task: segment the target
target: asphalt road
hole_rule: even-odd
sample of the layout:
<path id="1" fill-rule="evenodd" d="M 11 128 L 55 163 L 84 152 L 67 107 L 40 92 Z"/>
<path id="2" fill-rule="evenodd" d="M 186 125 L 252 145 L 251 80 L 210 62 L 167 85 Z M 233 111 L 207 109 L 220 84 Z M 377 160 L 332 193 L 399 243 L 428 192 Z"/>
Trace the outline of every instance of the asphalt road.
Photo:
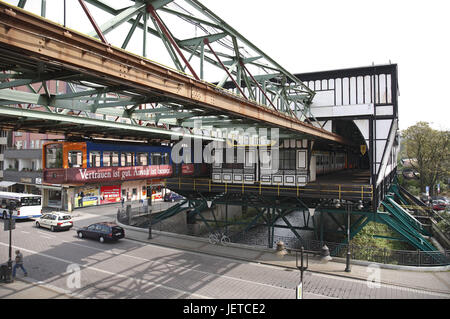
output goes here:
<path id="1" fill-rule="evenodd" d="M 125 238 L 115 243 L 101 243 L 93 240 L 77 238 L 75 230 L 56 232 L 36 227 L 34 221 L 17 221 L 13 236 L 13 250 L 20 249 L 24 256 L 24 265 L 29 273 L 29 278 L 54 286 L 76 297 L 100 299 L 118 298 L 179 299 L 248 299 L 295 299 L 295 287 L 299 282 L 299 272 L 295 270 L 241 261 L 143 243 Z M 449 298 L 449 295 L 437 294 L 412 289 L 383 285 L 378 288 L 371 288 L 363 281 L 306 272 L 304 279 L 304 298 L 382 298 L 386 299 L 417 298 L 428 299 L 433 298 Z M 85 226 L 93 222 L 114 220 L 114 214 L 107 214 L 90 210 L 89 213 L 82 212 L 74 213 L 75 228 Z M 0 224 L 0 262 L 7 262 L 9 237 Z M 23 276 L 22 271 L 18 270 L 18 277 Z"/>

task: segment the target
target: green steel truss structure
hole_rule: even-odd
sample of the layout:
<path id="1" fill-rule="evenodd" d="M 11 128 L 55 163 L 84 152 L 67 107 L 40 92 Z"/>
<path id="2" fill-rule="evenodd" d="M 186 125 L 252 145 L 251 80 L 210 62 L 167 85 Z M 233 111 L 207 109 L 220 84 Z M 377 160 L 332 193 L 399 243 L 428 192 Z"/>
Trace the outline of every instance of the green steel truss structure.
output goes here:
<path id="1" fill-rule="evenodd" d="M 11 0 L 6 2 L 62 24 L 70 30 L 86 29 L 85 33 L 112 47 L 122 48 L 148 59 L 167 64 L 176 71 L 200 80 L 214 82 L 215 86 L 227 90 L 226 83 L 232 81 L 236 86 L 230 89 L 232 93 L 287 116 L 309 123 L 313 117 L 309 109 L 315 93 L 293 75 L 198 0 L 152 0 L 118 1 L 96 0 L 60 1 L 56 7 L 49 8 L 46 0 L 42 0 L 37 8 L 36 1 Z M 203 127 L 209 128 L 213 124 L 227 125 L 235 128 L 251 126 L 257 128 L 266 127 L 262 124 L 193 107 L 188 108 L 162 96 L 146 96 L 125 86 L 100 82 L 88 75 L 66 70 L 62 71 L 41 61 L 38 67 L 28 65 L 18 57 L 8 56 L 8 52 L 0 52 L 4 63 L 0 63 L 0 106 L 19 106 L 24 112 L 38 105 L 47 113 L 80 117 L 106 121 L 114 127 L 116 123 L 126 123 L 132 126 L 154 127 L 164 130 L 174 126 L 185 128 L 189 135 L 199 128 L 197 123 L 201 119 Z M 37 131 L 53 128 L 58 122 L 48 121 L 43 120 L 35 124 Z M 81 127 L 76 124 L 71 127 L 71 131 L 77 131 Z M 63 133 L 66 122 L 59 122 Z M 86 130 L 86 136 L 90 133 L 89 126 L 83 126 Z M 292 137 L 287 131 L 282 137 Z M 24 125 L 11 128 L 21 129 Z"/>

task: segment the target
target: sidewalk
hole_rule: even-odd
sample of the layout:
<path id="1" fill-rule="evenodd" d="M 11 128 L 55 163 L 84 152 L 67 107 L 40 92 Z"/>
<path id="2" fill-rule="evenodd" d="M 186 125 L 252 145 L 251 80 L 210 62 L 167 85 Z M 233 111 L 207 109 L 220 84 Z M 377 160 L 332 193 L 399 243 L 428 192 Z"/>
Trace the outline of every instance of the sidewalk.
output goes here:
<path id="1" fill-rule="evenodd" d="M 36 282 L 31 279 L 27 278 L 17 278 L 11 283 L 0 283 L 0 299 L 68 299 L 75 298 L 58 288 L 44 283 Z"/>
<path id="2" fill-rule="evenodd" d="M 142 242 L 195 252 L 225 257 L 264 264 L 296 269 L 296 259 L 295 254 L 291 254 L 281 255 L 270 249 L 231 243 L 226 246 L 210 244 L 206 238 L 200 238 L 152 230 L 152 239 L 148 239 L 148 230 L 144 229 L 140 229 L 120 224 L 125 228 L 126 238 L 136 240 Z M 381 268 L 385 265 L 380 265 L 380 278 L 382 284 L 391 285 L 448 294 L 450 299 L 450 268 L 440 267 L 441 271 L 430 271 L 430 269 L 421 268 L 403 267 L 408 269 L 391 269 Z M 351 272 L 345 272 L 345 260 L 335 258 L 331 261 L 327 263 L 321 263 L 319 259 L 309 256 L 309 263 L 307 271 L 362 280 L 366 281 L 371 273 L 367 265 L 357 265 L 355 261 L 351 263 Z"/>

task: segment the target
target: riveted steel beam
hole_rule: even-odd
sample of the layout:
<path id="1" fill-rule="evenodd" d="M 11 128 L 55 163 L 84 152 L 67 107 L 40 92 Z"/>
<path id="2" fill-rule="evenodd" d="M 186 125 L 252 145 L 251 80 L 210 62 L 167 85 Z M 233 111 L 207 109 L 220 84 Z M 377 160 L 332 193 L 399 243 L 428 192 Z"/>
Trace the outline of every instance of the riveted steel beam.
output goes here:
<path id="1" fill-rule="evenodd" d="M 105 44 L 73 31 L 69 31 L 61 26 L 12 7 L 4 3 L 0 3 L 0 45 L 17 53 L 24 53 L 32 60 L 44 61 L 48 64 L 89 77 L 99 82 L 106 81 L 111 85 L 125 85 L 144 95 L 153 94 L 161 95 L 180 105 L 195 105 L 199 108 L 242 118 L 287 130 L 295 134 L 306 134 L 315 139 L 323 139 L 340 143 L 349 143 L 344 138 L 328 131 L 320 129 L 251 101 L 245 100 L 202 81 L 197 80 L 164 67 L 158 64 L 114 47 Z"/>

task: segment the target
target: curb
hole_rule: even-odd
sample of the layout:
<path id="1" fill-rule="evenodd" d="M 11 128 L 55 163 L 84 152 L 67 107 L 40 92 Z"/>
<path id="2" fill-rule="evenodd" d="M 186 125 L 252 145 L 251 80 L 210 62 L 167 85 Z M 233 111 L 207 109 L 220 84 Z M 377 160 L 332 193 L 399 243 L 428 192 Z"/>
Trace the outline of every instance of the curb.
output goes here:
<path id="1" fill-rule="evenodd" d="M 25 277 L 27 278 L 16 278 L 15 281 L 22 281 L 22 282 L 30 284 L 36 287 L 60 294 L 61 295 L 67 296 L 68 299 L 79 299 L 79 297 L 77 297 L 71 292 L 43 282 L 39 281 L 36 280 L 29 277 Z"/>
<path id="2" fill-rule="evenodd" d="M 398 270 L 412 271 L 423 272 L 445 272 L 450 271 L 450 265 L 442 266 L 436 266 L 424 267 L 412 266 L 400 265 L 388 264 L 352 259 L 350 264 L 364 266 L 375 265 L 383 269 Z M 204 243 L 209 243 L 208 239 L 199 237 L 192 236 L 161 231 L 156 230 L 152 230 L 153 233 L 167 236 L 175 238 L 179 238 L 188 240 L 206 242 Z M 232 247 L 252 250 L 257 251 L 270 253 L 274 253 L 275 251 L 269 248 L 257 247 L 249 245 L 243 244 L 230 243 L 226 247 Z M 138 227 L 126 225 L 121 223 L 116 220 L 117 224 L 126 229 L 129 229 L 140 232 L 146 232 L 148 231 Z M 332 257 L 334 261 L 341 263 L 345 263 L 346 262 L 345 258 L 336 257 Z"/>

